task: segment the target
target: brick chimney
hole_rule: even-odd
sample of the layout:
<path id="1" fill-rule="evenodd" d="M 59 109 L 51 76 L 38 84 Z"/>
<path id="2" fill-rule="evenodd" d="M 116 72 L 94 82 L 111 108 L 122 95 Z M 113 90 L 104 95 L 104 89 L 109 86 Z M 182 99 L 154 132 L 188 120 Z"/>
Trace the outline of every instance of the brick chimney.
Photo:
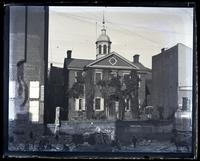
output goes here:
<path id="1" fill-rule="evenodd" d="M 71 59 L 71 56 L 72 50 L 67 50 L 67 58 L 70 59 Z"/>
<path id="2" fill-rule="evenodd" d="M 139 56 L 141 56 L 137 54 L 133 56 L 133 62 L 135 63 L 139 63 Z"/>
<path id="3" fill-rule="evenodd" d="M 162 54 L 165 50 L 165 48 L 162 48 L 161 51 Z"/>

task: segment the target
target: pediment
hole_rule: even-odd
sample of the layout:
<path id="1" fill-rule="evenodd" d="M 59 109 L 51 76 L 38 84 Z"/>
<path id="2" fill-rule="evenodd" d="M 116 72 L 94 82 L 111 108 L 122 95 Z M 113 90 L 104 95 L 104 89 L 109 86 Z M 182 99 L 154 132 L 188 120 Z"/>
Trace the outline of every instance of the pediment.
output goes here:
<path id="1" fill-rule="evenodd" d="M 128 69 L 139 69 L 136 66 L 126 59 L 120 55 L 114 52 L 113 52 L 109 54 L 96 60 L 88 65 L 87 66 L 87 67 L 104 68 L 111 68 Z"/>

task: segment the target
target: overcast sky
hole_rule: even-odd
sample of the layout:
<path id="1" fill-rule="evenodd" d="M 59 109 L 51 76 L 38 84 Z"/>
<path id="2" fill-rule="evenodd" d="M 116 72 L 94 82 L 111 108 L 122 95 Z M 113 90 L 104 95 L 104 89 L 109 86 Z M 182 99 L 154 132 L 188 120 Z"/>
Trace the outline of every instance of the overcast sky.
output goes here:
<path id="1" fill-rule="evenodd" d="M 58 7 L 50 7 L 49 20 L 49 63 L 52 63 L 56 66 L 62 67 L 67 50 L 72 49 L 72 58 L 91 59 L 96 59 L 96 48 L 95 44 L 96 40 L 101 33 L 103 12 L 104 12 L 106 31 L 107 29 L 107 34 L 110 38 L 112 42 L 111 47 L 111 51 L 114 51 L 131 61 L 134 54 L 140 54 L 140 61 L 147 67 L 152 68 L 152 56 L 160 53 L 161 48 L 170 48 L 178 43 L 182 43 L 193 49 L 193 8 L 170 8 L 136 7 Z"/>

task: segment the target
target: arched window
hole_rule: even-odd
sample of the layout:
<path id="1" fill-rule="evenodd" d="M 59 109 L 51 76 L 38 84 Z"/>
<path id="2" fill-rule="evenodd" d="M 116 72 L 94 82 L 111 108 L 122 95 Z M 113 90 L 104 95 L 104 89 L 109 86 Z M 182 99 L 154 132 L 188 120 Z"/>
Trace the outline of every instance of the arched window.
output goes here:
<path id="1" fill-rule="evenodd" d="M 99 54 L 101 54 L 102 50 L 101 49 L 101 45 L 99 45 Z"/>
<path id="2" fill-rule="evenodd" d="M 103 53 L 106 54 L 106 45 L 103 45 Z"/>

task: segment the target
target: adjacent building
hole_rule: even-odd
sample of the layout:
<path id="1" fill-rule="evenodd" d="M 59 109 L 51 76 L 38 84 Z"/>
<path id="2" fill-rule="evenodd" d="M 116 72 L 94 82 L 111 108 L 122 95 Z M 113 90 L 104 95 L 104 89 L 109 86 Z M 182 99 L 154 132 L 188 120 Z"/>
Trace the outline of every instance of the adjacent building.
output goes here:
<path id="1" fill-rule="evenodd" d="M 159 54 L 152 57 L 152 103 L 162 114 L 163 119 L 170 119 L 175 115 L 176 117 L 187 118 L 191 119 L 192 109 L 192 96 L 193 74 L 193 54 L 192 49 L 180 43 L 167 50 L 163 48 Z"/>
<path id="2" fill-rule="evenodd" d="M 24 119 L 39 123 L 43 123 L 44 105 L 44 87 L 45 65 L 45 50 L 47 53 L 45 46 L 45 33 L 49 32 L 45 27 L 46 21 L 45 14 L 47 14 L 44 6 L 10 6 L 9 9 L 10 20 L 9 33 L 9 111 L 9 120 L 19 119 Z"/>

